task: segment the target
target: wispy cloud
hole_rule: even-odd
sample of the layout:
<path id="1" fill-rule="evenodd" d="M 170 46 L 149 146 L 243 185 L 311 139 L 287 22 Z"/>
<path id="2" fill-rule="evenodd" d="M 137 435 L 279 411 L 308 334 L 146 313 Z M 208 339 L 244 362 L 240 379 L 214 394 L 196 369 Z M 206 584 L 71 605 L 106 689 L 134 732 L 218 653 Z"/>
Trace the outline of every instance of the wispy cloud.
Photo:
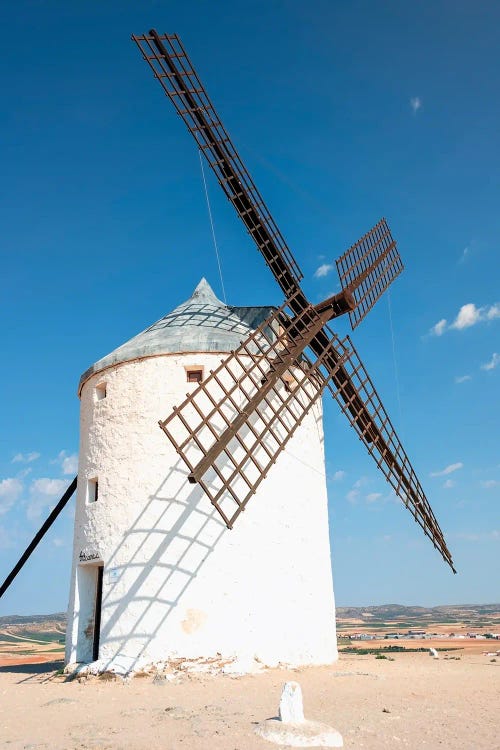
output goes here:
<path id="1" fill-rule="evenodd" d="M 471 327 L 481 322 L 487 322 L 500 318 L 500 303 L 496 303 L 488 306 L 478 307 L 473 303 L 467 303 L 461 307 L 454 321 L 450 325 L 444 317 L 430 329 L 429 334 L 435 336 L 440 336 L 449 330 L 463 330 Z"/>
<path id="2" fill-rule="evenodd" d="M 358 489 L 352 489 L 346 494 L 346 498 L 350 503 L 355 504 L 357 501 L 359 497 L 360 493 Z"/>
<path id="3" fill-rule="evenodd" d="M 17 478 L 6 478 L 0 481 L 0 515 L 7 513 L 21 495 L 23 490 L 23 483 Z"/>
<path id="4" fill-rule="evenodd" d="M 445 331 L 447 327 L 447 321 L 446 319 L 442 319 L 436 323 L 430 330 L 430 334 L 437 336 L 441 336 Z"/>
<path id="5" fill-rule="evenodd" d="M 421 109 L 422 105 L 422 101 L 420 97 L 416 96 L 411 98 L 410 98 L 409 102 L 412 110 L 415 115 L 419 109 Z"/>
<path id="6" fill-rule="evenodd" d="M 355 504 L 361 499 L 362 494 L 362 490 L 369 482 L 368 477 L 363 476 L 356 480 L 353 484 L 350 490 L 345 497 L 350 503 Z M 366 495 L 364 499 L 368 502 L 373 502 L 382 497 L 381 493 L 374 492 Z"/>
<path id="7" fill-rule="evenodd" d="M 468 245 L 463 249 L 458 262 L 460 263 L 464 263 L 470 256 L 471 252 L 471 247 L 472 246 Z"/>
<path id="8" fill-rule="evenodd" d="M 346 472 L 342 470 L 337 470 L 333 475 L 332 479 L 335 481 L 340 481 L 344 479 L 346 475 Z"/>
<path id="9" fill-rule="evenodd" d="M 11 528 L 8 530 L 3 526 L 0 525 L 0 551 L 3 550 L 14 547 L 15 543 L 14 535 Z"/>
<path id="10" fill-rule="evenodd" d="M 489 480 L 484 480 L 480 481 L 480 484 L 482 488 L 487 489 L 492 489 L 498 486 L 500 486 L 500 481 L 499 481 L 491 479 Z"/>
<path id="11" fill-rule="evenodd" d="M 335 264 L 324 263 L 318 267 L 314 273 L 314 277 L 316 278 L 320 278 L 325 277 L 335 268 Z"/>
<path id="12" fill-rule="evenodd" d="M 492 358 L 488 362 L 481 365 L 481 369 L 487 371 L 489 371 L 495 369 L 500 363 L 500 356 L 497 352 L 493 353 Z"/>
<path id="13" fill-rule="evenodd" d="M 500 531 L 495 529 L 490 531 L 474 533 L 466 532 L 459 532 L 451 535 L 458 539 L 474 542 L 495 541 L 500 541 Z"/>
<path id="14" fill-rule="evenodd" d="M 460 384 L 471 380 L 472 378 L 472 376 L 467 374 L 467 375 L 460 376 L 456 376 L 454 380 L 455 380 L 455 383 Z"/>
<path id="15" fill-rule="evenodd" d="M 443 488 L 446 489 L 450 489 L 456 486 L 456 482 L 455 481 L 451 479 L 447 479 L 443 484 Z"/>
<path id="16" fill-rule="evenodd" d="M 78 470 L 78 456 L 76 453 L 70 454 L 65 450 L 61 450 L 58 455 L 57 458 L 51 461 L 52 464 L 59 464 L 61 468 L 64 475 L 69 475 L 76 474 Z"/>
<path id="17" fill-rule="evenodd" d="M 447 466 L 442 470 L 430 473 L 430 477 L 436 477 L 445 476 L 450 474 L 464 467 L 462 462 L 456 462 L 458 463 L 451 464 Z"/>
<path id="18" fill-rule="evenodd" d="M 44 512 L 49 507 L 62 495 L 67 486 L 67 479 L 47 478 L 46 477 L 33 480 L 29 488 L 30 498 L 27 508 L 27 518 L 31 521 L 37 520 Z"/>
<path id="19" fill-rule="evenodd" d="M 356 481 L 353 486 L 354 488 L 358 489 L 364 486 L 368 483 L 368 479 L 366 477 L 362 476 L 357 480 Z"/>
<path id="20" fill-rule="evenodd" d="M 26 454 L 21 453 L 17 453 L 12 459 L 12 463 L 30 463 L 38 459 L 42 455 L 38 452 L 31 452 Z"/>

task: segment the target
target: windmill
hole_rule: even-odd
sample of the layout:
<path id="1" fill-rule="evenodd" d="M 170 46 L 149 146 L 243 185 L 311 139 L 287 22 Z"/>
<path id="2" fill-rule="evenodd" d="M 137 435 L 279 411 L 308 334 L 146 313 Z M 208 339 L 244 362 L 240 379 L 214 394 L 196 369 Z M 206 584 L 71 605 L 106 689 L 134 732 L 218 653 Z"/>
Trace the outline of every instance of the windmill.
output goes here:
<path id="1" fill-rule="evenodd" d="M 325 663 L 337 658 L 322 436 L 321 398 L 328 390 L 397 495 L 454 572 L 453 561 L 436 518 L 374 386 L 349 337 L 342 340 L 328 326 L 333 319 L 348 313 L 353 330 L 404 268 L 385 218 L 336 260 L 342 291 L 314 306 L 301 289 L 302 273 L 229 137 L 177 35 L 148 34 L 132 37 L 210 166 L 285 296 L 279 308 L 236 308 L 221 303 L 203 279 L 190 300 L 89 368 L 80 379 L 81 429 L 79 473 L 0 588 L 1 597 L 77 488 L 74 550 L 67 637 L 67 662 L 104 661 L 118 671 L 127 671 L 140 662 L 156 662 L 176 654 L 195 657 L 242 653 L 246 648 L 268 663 Z M 288 448 L 297 434 L 311 463 L 290 458 Z M 280 615 L 288 622 L 286 640 L 278 625 L 269 624 Z M 190 390 L 178 404 L 187 379 Z M 252 497 L 251 511 L 240 518 Z"/>

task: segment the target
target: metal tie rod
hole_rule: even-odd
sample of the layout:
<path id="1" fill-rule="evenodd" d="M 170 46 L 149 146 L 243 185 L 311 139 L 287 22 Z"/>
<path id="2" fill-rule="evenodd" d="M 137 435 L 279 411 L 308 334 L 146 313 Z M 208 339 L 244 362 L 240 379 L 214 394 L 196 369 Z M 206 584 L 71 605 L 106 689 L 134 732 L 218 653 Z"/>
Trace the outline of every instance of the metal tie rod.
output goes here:
<path id="1" fill-rule="evenodd" d="M 59 501 L 35 536 L 24 552 L 19 560 L 4 581 L 0 588 L 0 598 L 1 598 L 29 558 L 41 540 L 52 525 L 67 503 L 74 493 L 77 485 L 77 477 L 75 477 Z"/>

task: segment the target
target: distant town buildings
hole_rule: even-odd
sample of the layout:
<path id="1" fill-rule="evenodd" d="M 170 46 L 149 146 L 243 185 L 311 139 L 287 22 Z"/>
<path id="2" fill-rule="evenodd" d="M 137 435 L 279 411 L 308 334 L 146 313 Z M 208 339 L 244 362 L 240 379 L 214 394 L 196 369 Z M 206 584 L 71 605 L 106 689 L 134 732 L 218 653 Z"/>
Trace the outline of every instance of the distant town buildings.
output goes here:
<path id="1" fill-rule="evenodd" d="M 489 639 L 500 640 L 500 633 L 477 633 L 469 632 L 466 634 L 456 634 L 455 632 L 443 633 L 428 632 L 424 630 L 409 630 L 405 632 L 395 632 L 371 634 L 362 632 L 347 634 L 342 633 L 342 636 L 354 641 L 361 641 L 411 639 L 420 640 L 432 639 L 433 640 L 460 639 L 466 639 L 485 640 Z"/>

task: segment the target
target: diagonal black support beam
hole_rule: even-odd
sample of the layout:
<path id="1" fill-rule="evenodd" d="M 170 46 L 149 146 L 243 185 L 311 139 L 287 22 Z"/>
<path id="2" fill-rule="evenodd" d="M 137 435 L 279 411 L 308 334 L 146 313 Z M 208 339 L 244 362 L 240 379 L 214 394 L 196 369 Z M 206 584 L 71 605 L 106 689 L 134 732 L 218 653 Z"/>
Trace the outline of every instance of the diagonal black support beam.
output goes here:
<path id="1" fill-rule="evenodd" d="M 24 552 L 19 560 L 4 581 L 0 588 L 0 598 L 2 597 L 38 545 L 41 540 L 50 528 L 76 490 L 77 484 L 77 477 L 75 477 L 59 501 L 35 536 Z"/>

